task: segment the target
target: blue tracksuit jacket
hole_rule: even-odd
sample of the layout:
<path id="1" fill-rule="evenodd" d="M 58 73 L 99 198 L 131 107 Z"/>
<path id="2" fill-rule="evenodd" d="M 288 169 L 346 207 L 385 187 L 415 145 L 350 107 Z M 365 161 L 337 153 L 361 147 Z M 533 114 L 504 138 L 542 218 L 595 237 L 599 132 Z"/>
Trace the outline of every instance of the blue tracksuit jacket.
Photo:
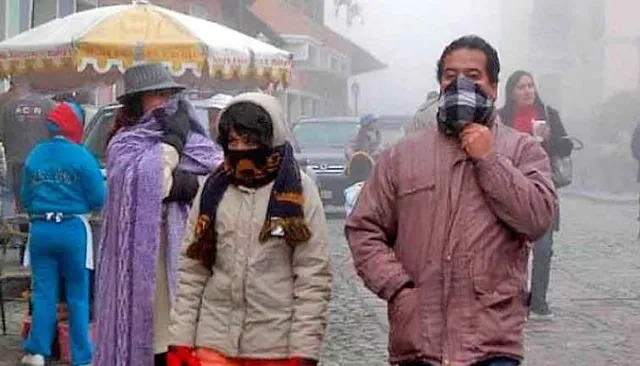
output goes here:
<path id="1" fill-rule="evenodd" d="M 99 165 L 96 159 L 84 146 L 76 144 L 62 137 L 56 137 L 36 145 L 27 157 L 22 175 L 21 186 L 21 201 L 27 213 L 34 214 L 41 214 L 52 212 L 67 214 L 84 214 L 100 210 L 104 204 L 106 187 Z"/>

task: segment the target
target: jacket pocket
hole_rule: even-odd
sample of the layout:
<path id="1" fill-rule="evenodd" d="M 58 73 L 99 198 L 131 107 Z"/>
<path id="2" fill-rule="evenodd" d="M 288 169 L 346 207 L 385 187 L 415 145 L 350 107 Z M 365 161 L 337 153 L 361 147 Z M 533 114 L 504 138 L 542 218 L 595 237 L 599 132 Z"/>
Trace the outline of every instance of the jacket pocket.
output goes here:
<path id="1" fill-rule="evenodd" d="M 398 189 L 398 197 L 400 198 L 424 192 L 430 192 L 435 190 L 436 185 L 432 180 L 423 178 L 418 178 L 410 179 L 405 183 L 400 185 Z"/>
<path id="2" fill-rule="evenodd" d="M 522 335 L 526 314 L 526 294 L 519 281 L 515 278 L 496 282 L 496 280 L 487 276 L 474 277 L 474 292 L 478 304 L 477 329 L 480 339 L 480 344 L 485 347 L 512 346 L 522 342 Z"/>
<path id="3" fill-rule="evenodd" d="M 271 237 L 264 242 L 252 243 L 252 253 L 249 254 L 249 263 L 252 268 L 257 271 L 276 271 L 288 272 L 291 266 L 292 254 L 292 247 L 285 242 L 284 238 L 276 237 Z"/>
<path id="4" fill-rule="evenodd" d="M 474 278 L 474 289 L 477 299 L 485 306 L 492 309 L 500 309 L 518 295 L 520 291 L 520 287 L 516 281 L 501 281 L 497 283 L 492 279 L 487 276 L 482 276 Z"/>
<path id="5" fill-rule="evenodd" d="M 254 299 L 258 302 L 273 309 L 288 309 L 292 306 L 293 296 L 292 247 L 287 244 L 283 238 L 275 238 L 273 237 L 264 242 L 257 243 L 251 248 L 252 253 L 249 256 L 249 263 L 248 274 L 246 280 L 246 292 L 245 297 Z"/>
<path id="6" fill-rule="evenodd" d="M 420 318 L 420 304 L 418 288 L 408 288 L 401 291 L 388 305 L 389 333 L 389 349 L 391 357 L 399 357 L 405 355 L 412 355 L 421 352 L 421 346 L 422 322 Z"/>
<path id="7" fill-rule="evenodd" d="M 407 179 L 404 183 L 401 179 L 397 190 L 397 199 L 398 207 L 416 207 L 415 202 L 420 202 L 422 207 L 428 211 L 431 211 L 434 206 L 435 208 L 437 197 L 436 192 L 436 185 L 430 178 L 424 177 L 415 178 Z M 398 215 L 402 216 L 401 211 Z"/>

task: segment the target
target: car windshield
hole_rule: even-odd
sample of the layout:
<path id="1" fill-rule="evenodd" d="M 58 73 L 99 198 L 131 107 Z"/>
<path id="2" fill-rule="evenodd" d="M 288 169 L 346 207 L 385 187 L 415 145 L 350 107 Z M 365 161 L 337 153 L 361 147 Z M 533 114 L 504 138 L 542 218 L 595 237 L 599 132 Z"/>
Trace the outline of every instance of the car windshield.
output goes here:
<path id="1" fill-rule="evenodd" d="M 301 150 L 312 148 L 322 148 L 329 147 L 342 148 L 346 146 L 357 131 L 357 123 L 351 122 L 313 122 L 301 123 L 294 126 L 292 132 L 298 146 Z"/>
<path id="2" fill-rule="evenodd" d="M 107 138 L 112 128 L 115 118 L 115 114 L 118 108 L 110 108 L 97 113 L 96 115 L 88 127 L 87 134 L 84 141 L 84 145 L 90 150 L 99 161 L 103 161 L 105 157 L 106 153 Z"/>

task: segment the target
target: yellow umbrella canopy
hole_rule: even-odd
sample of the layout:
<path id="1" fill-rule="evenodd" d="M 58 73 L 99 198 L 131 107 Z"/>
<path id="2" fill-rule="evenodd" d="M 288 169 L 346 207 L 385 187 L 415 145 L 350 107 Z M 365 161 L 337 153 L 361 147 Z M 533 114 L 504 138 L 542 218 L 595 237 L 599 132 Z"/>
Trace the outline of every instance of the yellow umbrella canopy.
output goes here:
<path id="1" fill-rule="evenodd" d="M 220 80 L 248 79 L 252 78 L 274 83 L 287 83 L 291 66 L 291 55 L 285 51 L 218 24 L 149 4 L 135 4 L 102 7 L 56 19 L 0 43 L 0 77 L 26 78 L 33 83 L 47 84 L 51 87 L 58 85 L 64 88 L 85 86 L 91 83 L 109 83 L 119 78 L 125 69 L 138 62 L 160 62 L 168 66 L 176 78 Z"/>

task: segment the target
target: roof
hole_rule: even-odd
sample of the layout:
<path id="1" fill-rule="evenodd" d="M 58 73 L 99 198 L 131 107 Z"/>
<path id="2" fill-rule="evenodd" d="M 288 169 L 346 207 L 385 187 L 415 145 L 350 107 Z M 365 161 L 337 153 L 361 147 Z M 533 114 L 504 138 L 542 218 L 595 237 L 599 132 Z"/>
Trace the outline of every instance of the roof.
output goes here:
<path id="1" fill-rule="evenodd" d="M 254 2 L 248 9 L 276 32 L 282 35 L 286 34 L 291 35 L 305 35 L 313 38 L 338 51 L 348 55 L 351 59 L 351 70 L 354 75 L 386 68 L 387 66 L 370 53 L 353 42 L 325 26 L 317 23 L 304 14 L 301 10 L 283 2 L 278 0 L 260 0 Z"/>

